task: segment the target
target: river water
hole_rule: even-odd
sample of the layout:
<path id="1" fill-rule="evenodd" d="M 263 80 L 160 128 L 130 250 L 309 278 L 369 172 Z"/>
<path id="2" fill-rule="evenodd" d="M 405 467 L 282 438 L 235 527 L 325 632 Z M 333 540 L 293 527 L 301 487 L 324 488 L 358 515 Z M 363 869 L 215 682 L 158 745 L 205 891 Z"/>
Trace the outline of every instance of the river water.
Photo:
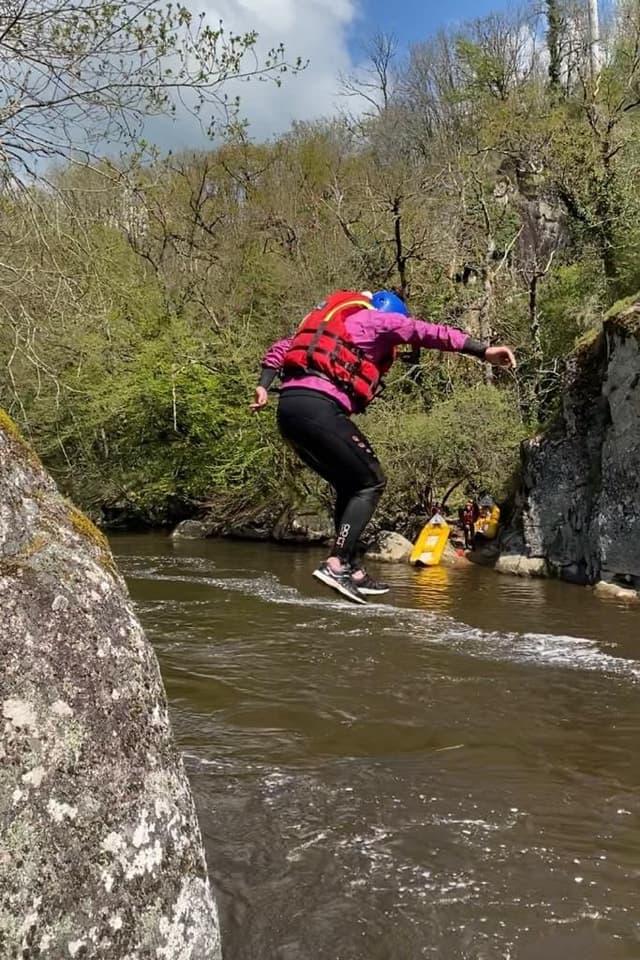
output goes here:
<path id="1" fill-rule="evenodd" d="M 271 545 L 207 541 L 176 544 L 160 536 L 117 536 L 112 543 L 146 630 L 158 653 L 171 706 L 174 728 L 192 782 L 221 913 L 225 960 L 611 960 L 640 957 L 640 612 L 596 601 L 586 589 L 556 583 L 505 578 L 477 567 L 416 572 L 405 566 L 373 570 L 393 582 L 393 594 L 361 608 L 338 599 L 309 576 L 319 552 Z"/>

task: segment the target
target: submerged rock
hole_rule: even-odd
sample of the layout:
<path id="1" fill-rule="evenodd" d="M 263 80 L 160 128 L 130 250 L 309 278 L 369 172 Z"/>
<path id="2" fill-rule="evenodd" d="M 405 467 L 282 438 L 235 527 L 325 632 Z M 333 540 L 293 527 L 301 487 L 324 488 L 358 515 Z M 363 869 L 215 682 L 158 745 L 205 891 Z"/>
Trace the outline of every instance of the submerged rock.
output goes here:
<path id="1" fill-rule="evenodd" d="M 217 913 L 207 877 L 204 854 L 191 791 L 170 730 L 166 700 L 156 658 L 143 633 L 103 535 L 59 494 L 54 484 L 7 417 L 0 414 L 0 650 L 0 893 L 0 953 L 3 958 L 101 958 L 105 960 L 220 960 L 220 946 Z"/>
<path id="2" fill-rule="evenodd" d="M 172 532 L 172 539 L 177 540 L 184 540 L 205 539 L 211 536 L 213 531 L 213 524 L 193 519 L 189 519 L 181 522 Z"/>
<path id="3" fill-rule="evenodd" d="M 518 495 L 514 520 L 506 534 L 509 540 L 508 550 L 546 563 L 550 574 L 577 583 L 622 581 L 631 588 L 640 587 L 640 301 L 613 311 L 606 319 L 601 334 L 580 349 L 572 359 L 569 381 L 563 393 L 561 410 L 549 431 L 522 446 L 522 484 Z M 502 557 L 502 567 L 512 562 Z"/>
<path id="4" fill-rule="evenodd" d="M 496 571 L 503 574 L 509 574 L 524 577 L 544 577 L 548 576 L 548 570 L 546 561 L 542 558 L 529 557 L 518 555 L 502 555 L 496 560 L 495 567 Z"/>
<path id="5" fill-rule="evenodd" d="M 640 592 L 611 582 L 600 581 L 595 585 L 594 590 L 595 595 L 603 599 L 611 599 L 628 603 L 640 603 Z"/>

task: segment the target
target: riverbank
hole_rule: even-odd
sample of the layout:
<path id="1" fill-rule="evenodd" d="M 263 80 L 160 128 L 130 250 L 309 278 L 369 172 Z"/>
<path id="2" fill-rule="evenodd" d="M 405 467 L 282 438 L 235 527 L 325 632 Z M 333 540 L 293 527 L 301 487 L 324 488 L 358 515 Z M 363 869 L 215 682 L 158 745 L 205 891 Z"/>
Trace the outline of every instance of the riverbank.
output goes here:
<path id="1" fill-rule="evenodd" d="M 496 540 L 481 543 L 472 551 L 465 548 L 461 525 L 452 518 L 446 518 L 453 530 L 440 562 L 443 567 L 464 567 L 470 564 L 487 568 L 499 575 L 530 579 L 560 580 L 568 585 L 589 590 L 598 598 L 628 604 L 640 604 L 640 592 L 624 582 L 588 581 L 561 575 L 545 558 L 515 553 L 509 548 L 514 539 L 509 527 L 502 530 Z M 202 521 L 185 521 L 172 532 L 173 540 L 195 540 L 212 538 L 236 540 L 269 542 L 282 545 L 299 545 L 313 547 L 330 544 L 333 534 L 329 520 L 316 513 L 292 519 L 290 528 L 283 524 L 274 533 L 262 528 L 246 533 L 246 527 L 223 532 Z M 379 530 L 371 535 L 366 557 L 377 562 L 407 565 L 413 542 L 397 531 Z M 416 529 L 421 529 L 424 520 L 415 522 Z"/>
<path id="2" fill-rule="evenodd" d="M 246 511 L 223 518 L 213 513 L 202 513 L 197 517 L 183 520 L 167 532 L 174 541 L 191 541 L 217 539 L 312 547 L 329 545 L 334 535 L 331 515 L 315 499 L 297 500 L 281 510 L 271 506 L 255 511 Z M 592 589 L 598 598 L 627 603 L 640 603 L 640 591 L 622 578 L 613 582 L 572 575 L 571 567 L 560 568 L 546 557 L 527 554 L 520 527 L 522 506 L 500 531 L 496 541 L 486 542 L 473 551 L 465 550 L 461 526 L 455 517 L 447 517 L 453 532 L 441 563 L 447 566 L 462 566 L 469 563 L 489 568 L 499 574 L 527 578 L 560 579 L 567 583 Z M 426 521 L 425 516 L 407 516 L 397 529 L 386 529 L 374 524 L 368 534 L 368 555 L 379 562 L 402 563 L 407 561 L 413 541 Z M 107 532 L 113 533 L 117 530 L 111 529 L 107 526 Z"/>

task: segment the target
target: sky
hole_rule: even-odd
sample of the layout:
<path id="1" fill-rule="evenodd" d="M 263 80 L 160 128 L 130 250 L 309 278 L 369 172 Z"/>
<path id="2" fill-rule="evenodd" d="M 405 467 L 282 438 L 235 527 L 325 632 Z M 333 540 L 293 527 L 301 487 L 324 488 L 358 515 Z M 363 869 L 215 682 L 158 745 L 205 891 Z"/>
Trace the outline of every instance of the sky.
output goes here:
<path id="1" fill-rule="evenodd" d="M 445 0 L 439 3 L 431 0 L 372 0 L 361 0 L 349 45 L 356 53 L 357 49 L 357 35 L 361 30 L 365 34 L 373 28 L 394 33 L 403 45 L 407 46 L 435 33 L 444 26 L 453 25 L 484 15 L 507 5 L 506 0 Z"/>
<path id="2" fill-rule="evenodd" d="M 250 82 L 239 85 L 243 113 L 250 122 L 250 136 L 256 140 L 265 140 L 286 130 L 294 120 L 311 120 L 335 114 L 340 107 L 339 76 L 356 72 L 362 57 L 362 43 L 377 30 L 395 33 L 404 49 L 436 32 L 440 29 L 506 6 L 505 0 L 354 0 L 186 0 L 193 9 L 206 9 L 212 24 L 221 19 L 225 26 L 239 32 L 254 29 L 259 33 L 259 47 L 265 50 L 282 41 L 293 60 L 298 56 L 309 61 L 307 68 L 295 77 L 287 77 L 280 89 L 271 83 Z M 174 124 L 164 121 L 155 121 L 146 134 L 164 148 L 179 149 L 203 144 L 193 121 L 183 116 Z"/>

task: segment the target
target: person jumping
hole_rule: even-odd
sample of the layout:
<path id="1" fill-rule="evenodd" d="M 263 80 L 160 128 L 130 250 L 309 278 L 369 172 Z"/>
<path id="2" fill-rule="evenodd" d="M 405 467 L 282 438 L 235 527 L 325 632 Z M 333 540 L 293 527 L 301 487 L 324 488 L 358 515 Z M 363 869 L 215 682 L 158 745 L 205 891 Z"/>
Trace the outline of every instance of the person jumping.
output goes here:
<path id="1" fill-rule="evenodd" d="M 334 517 L 336 537 L 330 556 L 312 573 L 318 580 L 355 602 L 364 604 L 366 596 L 388 593 L 388 586 L 372 579 L 357 560 L 357 546 L 385 488 L 386 479 L 371 444 L 350 417 L 363 411 L 381 390 L 383 378 L 393 363 L 396 347 L 402 345 L 462 353 L 499 366 L 514 368 L 517 361 L 508 346 L 490 346 L 457 329 L 412 318 L 404 301 L 394 292 L 383 290 L 374 294 L 345 291 L 335 292 L 305 317 L 294 336 L 272 344 L 262 359 L 262 372 L 251 409 L 256 413 L 267 405 L 269 388 L 278 374 L 282 377 L 277 414 L 279 433 L 292 447 L 300 459 L 334 488 L 336 496 Z"/>

